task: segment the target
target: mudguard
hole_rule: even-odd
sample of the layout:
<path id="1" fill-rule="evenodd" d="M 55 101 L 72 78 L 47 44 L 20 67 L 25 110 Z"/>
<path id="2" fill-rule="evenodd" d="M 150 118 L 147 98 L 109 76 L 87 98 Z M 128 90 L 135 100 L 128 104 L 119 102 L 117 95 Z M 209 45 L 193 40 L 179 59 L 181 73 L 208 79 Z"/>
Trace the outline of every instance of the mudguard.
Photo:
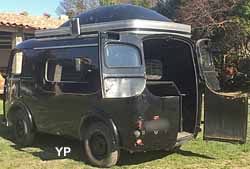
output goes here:
<path id="1" fill-rule="evenodd" d="M 112 131 L 114 135 L 113 146 L 114 146 L 113 149 L 116 149 L 119 144 L 119 134 L 116 125 L 112 119 L 105 114 L 107 113 L 103 113 L 97 112 L 96 113 L 90 112 L 92 113 L 88 113 L 81 118 L 81 120 L 79 128 L 79 137 L 82 142 L 83 138 L 83 135 L 84 131 L 91 122 L 93 123 L 93 122 L 97 121 L 101 121 L 107 125 Z"/>
<path id="2" fill-rule="evenodd" d="M 5 117 L 7 121 L 8 126 L 12 126 L 11 118 L 14 116 L 15 109 L 21 109 L 25 112 L 27 113 L 28 117 L 32 124 L 35 124 L 33 118 L 32 119 L 32 114 L 30 110 L 26 104 L 20 101 L 15 101 L 17 102 L 12 103 L 8 111 L 7 112 L 6 117 Z"/>

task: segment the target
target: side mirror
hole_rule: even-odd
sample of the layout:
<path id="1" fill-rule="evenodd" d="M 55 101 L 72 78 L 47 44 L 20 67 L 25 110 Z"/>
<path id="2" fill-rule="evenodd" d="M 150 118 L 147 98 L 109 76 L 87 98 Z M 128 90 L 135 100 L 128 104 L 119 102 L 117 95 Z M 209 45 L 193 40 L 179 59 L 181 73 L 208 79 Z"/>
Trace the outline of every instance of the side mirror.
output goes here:
<path id="1" fill-rule="evenodd" d="M 12 71 L 11 73 L 15 75 L 20 75 L 22 72 L 22 67 L 23 57 L 23 53 L 21 52 L 17 52 L 14 57 L 12 63 Z"/>

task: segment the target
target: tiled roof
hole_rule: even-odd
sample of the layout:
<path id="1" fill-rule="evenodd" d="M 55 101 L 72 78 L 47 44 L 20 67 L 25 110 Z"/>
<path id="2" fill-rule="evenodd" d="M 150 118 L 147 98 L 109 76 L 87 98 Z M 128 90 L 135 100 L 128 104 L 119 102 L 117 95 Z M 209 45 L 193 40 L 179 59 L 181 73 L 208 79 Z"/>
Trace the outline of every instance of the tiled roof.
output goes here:
<path id="1" fill-rule="evenodd" d="M 0 25 L 11 27 L 20 27 L 28 29 L 41 29 L 56 28 L 62 24 L 67 20 L 66 18 L 58 19 L 50 17 L 44 16 L 32 16 L 23 14 L 9 13 L 0 13 Z"/>

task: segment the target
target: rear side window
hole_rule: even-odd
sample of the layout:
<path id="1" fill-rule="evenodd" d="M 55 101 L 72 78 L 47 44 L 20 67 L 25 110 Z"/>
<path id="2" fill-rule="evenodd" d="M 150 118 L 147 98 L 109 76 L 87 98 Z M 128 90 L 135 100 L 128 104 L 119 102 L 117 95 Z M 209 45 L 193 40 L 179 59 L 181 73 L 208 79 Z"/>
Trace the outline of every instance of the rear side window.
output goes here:
<path id="1" fill-rule="evenodd" d="M 88 81 L 88 74 L 92 72 L 90 71 L 93 71 L 93 68 L 91 64 L 91 60 L 87 58 L 73 58 L 71 59 L 49 59 L 47 62 L 47 80 L 51 82 L 63 82 L 82 83 L 87 83 Z"/>
<path id="2" fill-rule="evenodd" d="M 85 47 L 81 48 L 57 49 L 50 50 L 48 55 L 49 57 L 46 62 L 45 67 L 45 77 L 46 81 L 51 85 L 49 90 L 53 90 L 53 85 L 57 86 L 56 88 L 63 92 L 68 93 L 85 93 L 94 92 L 99 89 L 100 79 L 99 67 L 98 58 L 98 47 Z"/>

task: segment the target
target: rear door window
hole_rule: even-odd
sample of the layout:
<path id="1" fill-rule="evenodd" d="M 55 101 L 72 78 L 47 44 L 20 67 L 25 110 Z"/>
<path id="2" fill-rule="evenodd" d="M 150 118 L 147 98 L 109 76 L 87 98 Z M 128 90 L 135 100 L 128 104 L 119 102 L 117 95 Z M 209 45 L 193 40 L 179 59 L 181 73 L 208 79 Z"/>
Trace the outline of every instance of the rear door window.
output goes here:
<path id="1" fill-rule="evenodd" d="M 107 66 L 112 68 L 113 67 L 117 68 L 118 67 L 140 67 L 141 65 L 141 57 L 139 49 L 131 45 L 121 44 L 108 44 L 105 48 L 105 62 Z"/>

